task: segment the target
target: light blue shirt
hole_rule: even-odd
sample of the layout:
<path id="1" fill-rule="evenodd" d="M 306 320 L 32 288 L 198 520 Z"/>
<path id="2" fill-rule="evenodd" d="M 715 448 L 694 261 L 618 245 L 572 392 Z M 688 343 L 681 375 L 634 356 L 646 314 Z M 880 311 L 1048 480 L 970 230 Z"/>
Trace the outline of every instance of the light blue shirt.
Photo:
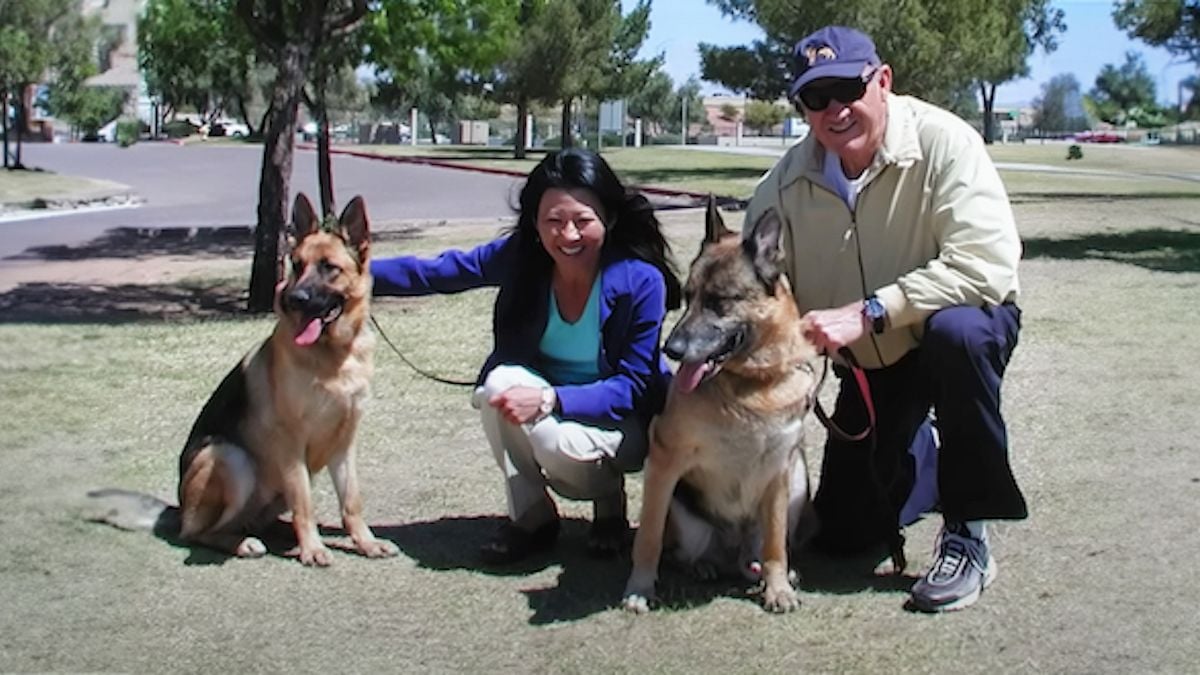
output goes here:
<path id="1" fill-rule="evenodd" d="M 598 362 L 600 350 L 600 323 L 599 302 L 600 280 L 598 276 L 591 289 L 583 313 L 574 323 L 568 323 L 561 317 L 553 290 L 549 294 L 549 309 L 547 325 L 539 343 L 546 378 L 553 384 L 581 384 L 596 381 L 601 377 Z"/>

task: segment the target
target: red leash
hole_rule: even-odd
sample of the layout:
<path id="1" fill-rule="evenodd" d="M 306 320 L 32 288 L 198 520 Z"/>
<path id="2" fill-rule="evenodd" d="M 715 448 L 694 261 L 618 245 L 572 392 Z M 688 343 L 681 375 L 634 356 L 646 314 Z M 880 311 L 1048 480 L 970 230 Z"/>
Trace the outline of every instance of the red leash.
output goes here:
<path id="1" fill-rule="evenodd" d="M 867 412 L 868 420 L 866 428 L 855 434 L 851 434 L 840 428 L 823 409 L 818 396 L 814 394 L 814 411 L 821 423 L 833 434 L 841 440 L 849 442 L 856 442 L 864 440 L 870 436 L 876 425 L 876 414 L 868 380 L 864 370 L 859 364 L 851 351 L 844 347 L 838 351 L 848 365 L 854 377 Z M 816 389 L 818 393 L 828 373 L 830 359 L 826 357 L 822 373 Z"/>

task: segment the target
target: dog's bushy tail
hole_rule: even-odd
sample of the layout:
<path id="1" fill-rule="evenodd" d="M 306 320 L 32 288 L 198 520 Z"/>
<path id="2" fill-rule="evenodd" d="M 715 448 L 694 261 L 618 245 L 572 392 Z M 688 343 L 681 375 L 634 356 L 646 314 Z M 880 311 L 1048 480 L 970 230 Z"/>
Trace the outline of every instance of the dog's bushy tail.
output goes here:
<path id="1" fill-rule="evenodd" d="M 146 494 L 115 488 L 105 488 L 88 492 L 90 509 L 84 516 L 88 521 L 108 524 L 119 529 L 131 531 L 151 531 L 159 535 L 177 535 L 179 530 L 178 508 L 160 499 Z"/>

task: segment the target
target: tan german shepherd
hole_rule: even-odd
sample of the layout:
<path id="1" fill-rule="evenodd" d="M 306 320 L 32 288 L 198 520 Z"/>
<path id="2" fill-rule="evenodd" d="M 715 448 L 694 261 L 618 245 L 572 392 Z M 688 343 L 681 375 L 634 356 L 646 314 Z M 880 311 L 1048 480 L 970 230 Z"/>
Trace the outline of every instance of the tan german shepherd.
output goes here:
<path id="1" fill-rule="evenodd" d="M 369 226 L 362 198 L 353 199 L 335 223 L 324 226 L 303 194 L 296 197 L 289 236 L 290 266 L 276 290 L 274 309 L 278 319 L 271 337 L 234 367 L 207 401 L 194 424 L 181 455 L 177 514 L 163 501 L 119 490 L 101 490 L 90 493 L 109 509 L 93 519 L 125 528 L 150 527 L 169 532 L 177 524 L 180 539 L 241 557 L 260 557 L 268 550 L 257 536 L 289 510 L 298 545 L 293 552 L 304 565 L 328 566 L 333 558 L 319 535 L 312 500 L 310 478 L 328 465 L 340 503 L 344 526 L 359 553 L 372 558 L 396 555 L 396 545 L 375 538 L 364 520 L 355 462 L 354 441 L 372 373 L 373 336 L 366 327 L 371 281 L 368 271 Z"/>
<path id="2" fill-rule="evenodd" d="M 641 517 L 633 549 L 633 568 L 624 593 L 624 609 L 641 614 L 649 609 L 665 540 L 671 558 L 703 577 L 739 572 L 753 579 L 761 573 L 763 605 L 770 612 L 788 612 L 800 605 L 789 578 L 788 550 L 811 511 L 801 428 L 817 383 L 811 363 L 818 356 L 815 348 L 803 338 L 799 316 L 787 279 L 780 272 L 781 221 L 772 210 L 755 223 L 746 239 L 727 229 L 711 198 L 706 220 L 706 236 L 685 285 L 686 311 L 667 339 L 664 352 L 680 363 L 663 411 L 652 424 Z"/>

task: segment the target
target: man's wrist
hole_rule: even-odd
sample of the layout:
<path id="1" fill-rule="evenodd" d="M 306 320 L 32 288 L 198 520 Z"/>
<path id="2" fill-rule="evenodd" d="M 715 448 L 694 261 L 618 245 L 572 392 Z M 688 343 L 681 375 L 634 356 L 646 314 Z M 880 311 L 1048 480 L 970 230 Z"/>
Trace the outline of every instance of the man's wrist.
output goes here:
<path id="1" fill-rule="evenodd" d="M 876 295 L 872 294 L 863 300 L 862 313 L 864 324 L 868 330 L 874 334 L 882 334 L 886 328 L 887 320 L 887 315 L 886 308 Z"/>

